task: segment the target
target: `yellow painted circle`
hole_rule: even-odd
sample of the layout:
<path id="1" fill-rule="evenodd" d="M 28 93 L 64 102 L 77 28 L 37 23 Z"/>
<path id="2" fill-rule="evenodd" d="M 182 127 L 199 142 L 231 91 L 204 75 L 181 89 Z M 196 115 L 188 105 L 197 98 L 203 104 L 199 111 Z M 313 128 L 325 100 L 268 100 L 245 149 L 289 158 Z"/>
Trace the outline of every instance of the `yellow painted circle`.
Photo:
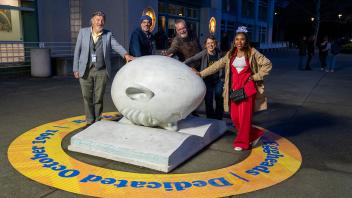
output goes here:
<path id="1" fill-rule="evenodd" d="M 41 125 L 24 133 L 12 142 L 8 150 L 8 158 L 13 167 L 26 177 L 43 184 L 67 191 L 80 194 L 99 197 L 181 197 L 220 197 L 245 193 L 265 188 L 276 184 L 292 176 L 300 167 L 302 160 L 299 150 L 288 140 L 269 131 L 265 133 L 262 145 L 254 148 L 246 159 L 239 163 L 225 168 L 203 172 L 182 174 L 147 174 L 133 173 L 107 169 L 84 163 L 73 158 L 66 154 L 62 148 L 61 143 L 64 137 L 75 130 L 85 126 L 84 116 L 78 116 Z M 117 113 L 105 113 L 104 117 L 112 117 Z"/>

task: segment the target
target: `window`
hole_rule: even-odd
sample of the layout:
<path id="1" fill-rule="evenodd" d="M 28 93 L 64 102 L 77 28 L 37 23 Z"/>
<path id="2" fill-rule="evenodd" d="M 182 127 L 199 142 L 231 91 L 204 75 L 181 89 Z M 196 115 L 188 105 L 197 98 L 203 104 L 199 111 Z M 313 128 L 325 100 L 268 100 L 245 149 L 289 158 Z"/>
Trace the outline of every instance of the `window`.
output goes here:
<path id="1" fill-rule="evenodd" d="M 198 19 L 200 15 L 199 10 L 199 9 L 190 8 L 186 8 L 186 17 L 196 19 Z"/>
<path id="2" fill-rule="evenodd" d="M 225 20 L 221 20 L 221 31 L 225 31 L 226 28 L 225 23 L 226 23 Z"/>
<path id="3" fill-rule="evenodd" d="M 255 4 L 254 0 L 242 0 L 242 17 L 253 18 L 254 18 L 255 12 Z"/>
<path id="4" fill-rule="evenodd" d="M 166 3 L 160 2 L 158 4 L 158 12 L 161 13 L 167 13 L 167 7 Z"/>
<path id="5" fill-rule="evenodd" d="M 259 40 L 260 38 L 259 42 L 262 43 L 266 43 L 267 41 L 267 28 L 265 27 L 260 27 L 259 37 L 260 36 Z"/>
<path id="6" fill-rule="evenodd" d="M 159 20 L 158 28 L 159 32 L 161 30 L 165 31 L 169 41 L 171 41 L 173 37 L 174 37 L 176 33 L 175 28 L 175 21 L 178 19 L 183 19 L 185 20 L 190 31 L 191 31 L 199 36 L 199 31 L 200 9 L 196 7 L 192 7 L 187 5 L 181 4 L 177 4 L 167 3 L 170 1 L 162 2 L 164 1 L 159 1 L 158 6 L 158 22 Z"/>
<path id="7" fill-rule="evenodd" d="M 183 6 L 176 5 L 172 4 L 169 4 L 168 7 L 168 14 L 178 16 L 185 16 L 185 10 Z"/>
<path id="8" fill-rule="evenodd" d="M 71 40 L 74 44 L 75 43 L 80 29 L 81 29 L 81 20 L 80 3 L 81 3 L 80 0 L 70 0 L 70 20 L 71 36 Z"/>
<path id="9" fill-rule="evenodd" d="M 236 15 L 237 11 L 237 1 L 233 0 L 223 0 L 222 3 L 222 11 L 228 13 L 230 13 Z"/>
<path id="10" fill-rule="evenodd" d="M 268 20 L 267 19 L 268 7 L 268 0 L 260 0 L 259 3 L 259 20 L 264 21 Z"/>

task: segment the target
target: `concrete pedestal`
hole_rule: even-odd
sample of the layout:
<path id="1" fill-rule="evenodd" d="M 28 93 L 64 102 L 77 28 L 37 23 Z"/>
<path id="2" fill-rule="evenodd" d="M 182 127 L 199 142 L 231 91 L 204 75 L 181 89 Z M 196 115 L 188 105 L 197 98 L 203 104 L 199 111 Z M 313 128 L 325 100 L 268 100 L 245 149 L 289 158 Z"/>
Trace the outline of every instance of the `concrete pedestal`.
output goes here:
<path id="1" fill-rule="evenodd" d="M 190 116 L 179 122 L 179 132 L 174 132 L 162 129 L 139 126 L 130 124 L 124 120 L 118 122 L 110 121 L 101 121 L 94 124 L 71 138 L 71 143 L 68 149 L 74 151 L 118 161 L 145 167 L 165 172 L 169 172 L 223 134 L 226 130 L 226 125 L 223 121 L 199 118 L 199 117 Z"/>

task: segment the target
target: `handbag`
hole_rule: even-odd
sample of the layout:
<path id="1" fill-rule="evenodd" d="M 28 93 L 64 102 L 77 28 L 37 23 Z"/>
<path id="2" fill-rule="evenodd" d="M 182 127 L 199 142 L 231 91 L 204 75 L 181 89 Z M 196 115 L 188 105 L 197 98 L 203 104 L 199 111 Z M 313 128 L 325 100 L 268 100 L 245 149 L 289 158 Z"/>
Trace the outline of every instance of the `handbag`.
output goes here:
<path id="1" fill-rule="evenodd" d="M 229 98 L 236 103 L 237 103 L 247 98 L 247 96 L 244 90 L 244 88 L 242 88 L 235 90 L 231 89 L 230 92 Z"/>

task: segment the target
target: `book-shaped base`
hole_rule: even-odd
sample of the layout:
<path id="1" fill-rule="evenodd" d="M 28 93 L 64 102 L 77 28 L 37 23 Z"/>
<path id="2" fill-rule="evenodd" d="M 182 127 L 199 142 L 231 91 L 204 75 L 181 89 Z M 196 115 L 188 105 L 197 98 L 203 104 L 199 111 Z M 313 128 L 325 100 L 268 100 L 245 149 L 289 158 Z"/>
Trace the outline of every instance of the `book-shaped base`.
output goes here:
<path id="1" fill-rule="evenodd" d="M 129 121 L 124 118 L 118 122 L 105 120 L 97 122 L 75 135 L 71 139 L 71 143 L 68 148 L 69 150 L 96 156 L 122 162 L 144 167 L 164 172 L 169 172 L 183 162 L 199 151 L 204 147 L 214 141 L 226 131 L 226 125 L 224 121 L 210 119 L 206 119 L 193 116 L 190 116 L 178 123 L 179 129 L 177 132 L 169 131 L 164 129 L 147 127 L 130 124 Z"/>

